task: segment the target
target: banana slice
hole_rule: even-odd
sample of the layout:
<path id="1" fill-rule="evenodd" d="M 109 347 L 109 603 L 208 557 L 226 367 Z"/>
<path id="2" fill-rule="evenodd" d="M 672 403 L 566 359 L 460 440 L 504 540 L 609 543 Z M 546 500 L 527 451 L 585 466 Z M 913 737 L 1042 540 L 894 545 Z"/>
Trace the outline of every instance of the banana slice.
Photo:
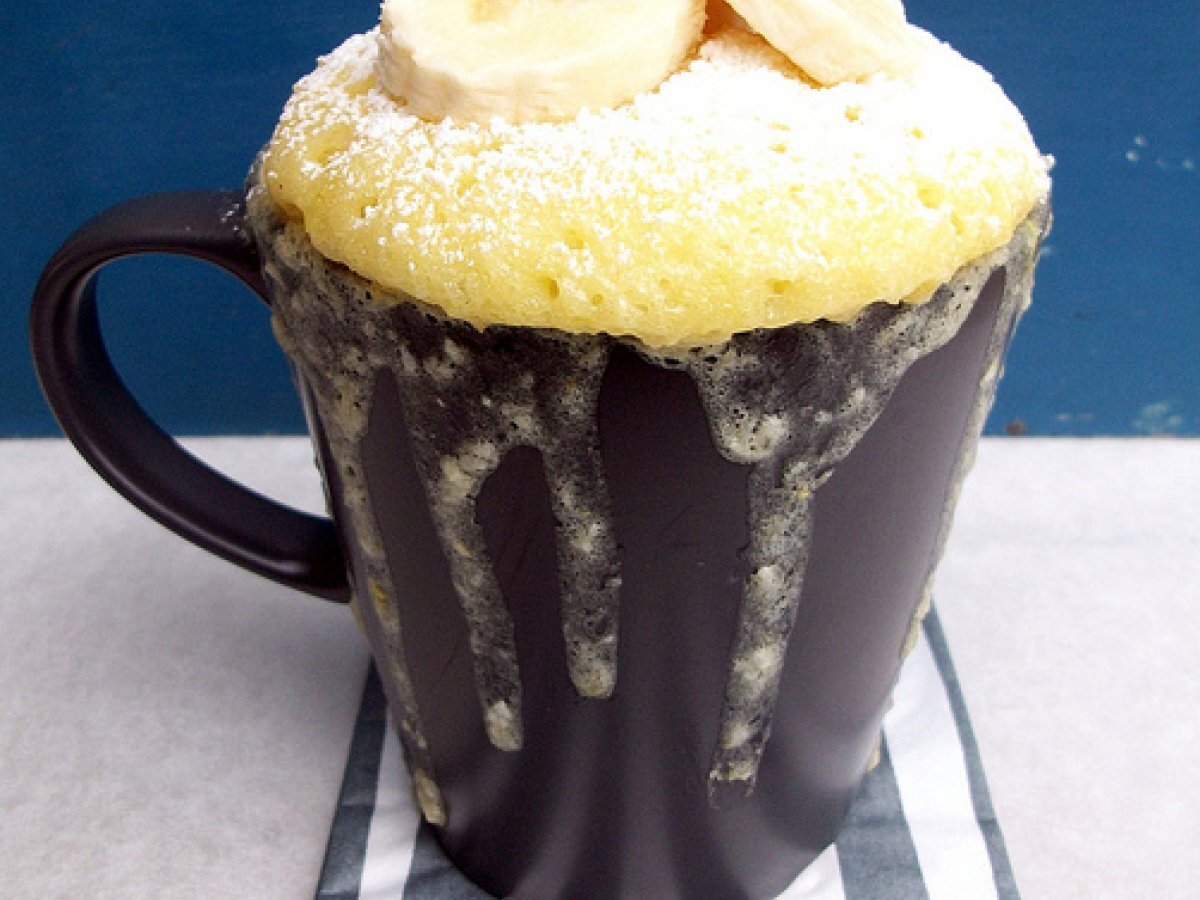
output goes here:
<path id="1" fill-rule="evenodd" d="M 907 24 L 901 0 L 728 0 L 729 4 L 756 31 L 817 82 L 827 84 L 856 80 L 881 71 L 901 74 L 915 66 L 921 45 L 918 31 Z"/>
<path id="2" fill-rule="evenodd" d="M 752 30 L 745 20 L 724 0 L 708 0 L 706 7 L 706 21 L 704 30 L 708 34 L 715 34 L 725 29 L 732 28 L 748 31 Z"/>
<path id="3" fill-rule="evenodd" d="M 382 86 L 424 119 L 485 122 L 497 116 L 512 123 L 569 119 L 583 109 L 601 110 L 625 103 L 639 93 L 657 87 L 682 61 L 701 36 L 705 14 L 704 0 L 384 0 L 381 17 L 378 70 Z"/>

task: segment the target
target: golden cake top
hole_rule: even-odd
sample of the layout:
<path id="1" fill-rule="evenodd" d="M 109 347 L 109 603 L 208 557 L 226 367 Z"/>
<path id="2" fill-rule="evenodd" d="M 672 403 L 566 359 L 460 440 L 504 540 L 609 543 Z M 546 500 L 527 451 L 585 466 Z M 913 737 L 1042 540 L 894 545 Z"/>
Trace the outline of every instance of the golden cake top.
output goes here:
<path id="1" fill-rule="evenodd" d="M 635 337 L 652 346 L 695 345 L 722 341 L 735 332 L 825 318 L 845 322 L 871 302 L 921 302 L 962 265 L 1004 244 L 1049 188 L 1048 161 L 1038 153 L 1021 115 L 985 71 L 915 28 L 918 49 L 911 67 L 826 86 L 818 84 L 757 35 L 734 26 L 704 37 L 675 73 L 625 104 L 551 121 L 429 121 L 381 88 L 378 32 L 352 37 L 298 83 L 262 161 L 262 181 L 276 206 L 303 226 L 319 252 L 394 292 L 409 295 L 480 327 L 500 323 Z"/>

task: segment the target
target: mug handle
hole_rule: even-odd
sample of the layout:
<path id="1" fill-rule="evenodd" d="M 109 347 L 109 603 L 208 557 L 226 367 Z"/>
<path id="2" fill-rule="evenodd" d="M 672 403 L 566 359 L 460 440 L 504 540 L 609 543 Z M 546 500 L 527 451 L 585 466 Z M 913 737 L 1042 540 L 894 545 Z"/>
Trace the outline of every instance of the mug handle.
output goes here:
<path id="1" fill-rule="evenodd" d="M 64 243 L 44 269 L 34 294 L 31 313 L 32 352 L 43 390 L 67 437 L 98 473 L 136 507 L 173 531 L 218 556 L 272 580 L 334 602 L 348 602 L 350 592 L 343 548 L 332 520 L 290 509 L 241 485 L 201 462 L 161 429 L 136 402 L 114 368 L 101 335 L 95 295 L 96 274 L 109 262 L 125 256 L 162 253 L 199 258 L 233 274 L 270 305 L 255 246 L 245 229 L 243 196 L 235 191 L 160 193 L 120 204 L 91 219 Z"/>

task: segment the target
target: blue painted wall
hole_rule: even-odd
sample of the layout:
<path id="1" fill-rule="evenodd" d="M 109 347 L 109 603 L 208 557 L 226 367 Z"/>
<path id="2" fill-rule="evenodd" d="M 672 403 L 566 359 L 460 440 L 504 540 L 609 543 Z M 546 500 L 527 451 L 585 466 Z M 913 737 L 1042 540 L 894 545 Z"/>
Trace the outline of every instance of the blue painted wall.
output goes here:
<path id="1" fill-rule="evenodd" d="M 1200 170 L 1200 4 L 1193 0 L 1133 4 L 1120 0 L 961 0 L 957 3 L 909 0 L 909 16 L 991 70 L 1026 114 L 1043 150 L 1055 156 L 1056 225 L 1041 269 L 1035 303 L 1020 332 L 988 431 L 1063 434 L 1200 434 Z M 0 0 L 0 74 L 0 347 L 0 436 L 57 433 L 38 392 L 26 349 L 26 306 L 40 266 L 72 227 L 119 199 L 159 190 L 238 185 L 257 148 L 266 140 L 293 81 L 348 34 L 371 27 L 377 16 L 376 0 L 342 2 L 81 0 L 36 5 Z M 192 262 L 142 260 L 112 266 L 102 285 L 104 320 L 114 355 L 138 396 L 169 428 L 182 433 L 252 433 L 303 429 L 281 357 L 271 342 L 265 311 L 229 278 Z"/>

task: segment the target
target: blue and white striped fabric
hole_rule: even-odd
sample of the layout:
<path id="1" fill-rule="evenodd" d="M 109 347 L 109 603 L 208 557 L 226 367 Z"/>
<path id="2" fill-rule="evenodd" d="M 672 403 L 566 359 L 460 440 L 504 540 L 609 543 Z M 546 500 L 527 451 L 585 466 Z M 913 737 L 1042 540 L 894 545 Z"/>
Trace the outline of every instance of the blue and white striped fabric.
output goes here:
<path id="1" fill-rule="evenodd" d="M 928 616 L 921 641 L 905 665 L 885 726 L 882 762 L 868 776 L 842 835 L 777 900 L 1018 900 L 1018 895 L 945 639 L 935 615 Z M 487 895 L 460 875 L 443 855 L 428 827 L 420 823 L 377 678 L 372 670 L 368 677 L 317 895 L 318 900 L 491 900 Z"/>

